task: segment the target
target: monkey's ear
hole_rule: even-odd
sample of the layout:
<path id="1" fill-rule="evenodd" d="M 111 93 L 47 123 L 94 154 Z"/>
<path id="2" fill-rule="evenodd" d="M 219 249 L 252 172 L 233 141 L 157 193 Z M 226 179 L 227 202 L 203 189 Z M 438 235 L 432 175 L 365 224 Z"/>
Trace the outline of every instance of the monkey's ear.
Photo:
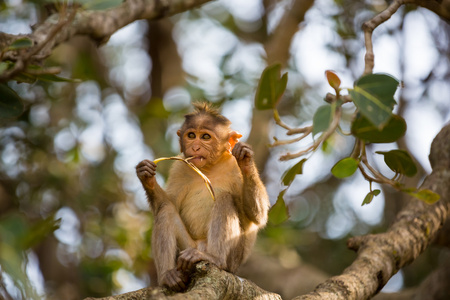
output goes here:
<path id="1" fill-rule="evenodd" d="M 181 134 L 181 130 L 180 128 L 177 132 L 177 134 L 180 138 Z"/>
<path id="2" fill-rule="evenodd" d="M 236 131 L 231 131 L 229 134 L 229 139 L 228 141 L 230 145 L 230 147 L 229 151 L 231 152 L 231 151 L 236 143 L 240 141 L 239 140 L 242 136 L 243 135 Z"/>

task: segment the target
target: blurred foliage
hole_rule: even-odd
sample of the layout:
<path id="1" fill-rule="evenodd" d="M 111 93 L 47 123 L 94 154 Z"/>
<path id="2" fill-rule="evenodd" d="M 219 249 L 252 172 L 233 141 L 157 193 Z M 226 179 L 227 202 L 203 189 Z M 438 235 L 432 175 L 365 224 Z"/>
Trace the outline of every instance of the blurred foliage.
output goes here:
<path id="1" fill-rule="evenodd" d="M 154 270 L 150 258 L 152 222 L 144 194 L 134 173 L 134 166 L 142 159 L 176 155 L 179 147 L 176 132 L 192 101 L 205 98 L 234 113 L 226 115 L 244 129 L 250 126 L 252 116 L 261 117 L 252 108 L 256 87 L 266 65 L 264 48 L 280 17 L 290 6 L 291 1 L 259 1 L 243 16 L 237 2 L 218 1 L 165 20 L 133 23 L 114 35 L 106 45 L 99 48 L 86 38 L 78 37 L 57 47 L 41 68 L 61 68 L 58 77 L 45 78 L 34 76 L 2 84 L 0 90 L 0 299 L 78 299 L 90 296 L 105 296 L 154 284 Z M 286 251 L 294 249 L 304 262 L 311 263 L 330 274 L 337 274 L 353 260 L 354 254 L 346 248 L 345 239 L 350 236 L 382 231 L 391 220 L 366 221 L 362 210 L 350 202 L 348 194 L 357 192 L 362 179 L 353 174 L 346 183 L 332 176 L 330 171 L 335 163 L 349 156 L 354 140 L 337 132 L 324 141 L 314 157 L 288 163 L 276 162 L 281 152 L 264 147 L 269 157 L 263 173 L 274 208 L 271 212 L 270 224 L 261 233 L 257 246 L 264 252 L 281 258 Z M 316 136 L 328 128 L 334 107 L 321 101 L 330 87 L 336 93 L 360 77 L 363 39 L 360 25 L 386 6 L 383 0 L 370 5 L 363 1 L 338 1 L 316 2 L 299 30 L 299 36 L 310 25 L 329 30 L 322 43 L 328 54 L 336 54 L 336 61 L 325 69 L 336 69 L 337 79 L 329 73 L 318 83 L 296 53 L 311 45 L 297 41 L 291 48 L 292 56 L 283 69 L 276 67 L 266 75 L 277 80 L 275 84 L 260 94 L 262 107 L 277 105 L 275 117 L 297 127 L 314 124 Z M 377 30 L 375 40 L 391 37 L 390 44 L 401 53 L 405 51 L 402 30 L 408 18 L 423 14 L 430 24 L 430 34 L 436 46 L 436 58 L 428 73 L 418 79 L 405 72 L 405 58 L 399 57 L 402 73 L 395 75 L 404 81 L 410 101 L 399 103 L 399 111 L 425 103 L 444 119 L 449 113 L 448 101 L 436 96 L 436 90 L 449 89 L 449 27 L 432 15 L 409 7 Z M 371 143 L 391 142 L 402 137 L 406 129 L 401 113 L 380 121 L 389 129 L 380 136 L 378 126 L 371 123 L 369 116 L 361 114 L 353 121 L 355 107 L 342 106 L 342 119 L 348 124 L 341 129 Z M 2 30 L 15 34 L 30 31 L 29 26 L 49 15 L 49 8 L 40 1 L 9 1 L 0 3 L 0 22 Z M 404 272 L 406 286 L 417 285 L 439 262 L 439 250 L 431 249 Z M 158 43 L 149 42 L 149 30 L 155 23 L 169 25 L 172 35 L 162 35 Z M 383 202 L 375 188 L 370 197 L 365 190 L 356 197 L 372 204 L 363 206 L 376 215 L 374 202 Z M 164 70 L 170 69 L 178 64 L 170 77 L 177 83 L 168 87 L 160 83 Z M 158 180 L 163 184 L 170 164 L 158 164 Z M 95 1 L 98 9 L 117 5 L 119 1 Z M 180 54 L 180 60 L 162 55 L 150 57 L 150 53 L 170 53 Z M 269 140 L 256 128 L 248 128 L 262 140 Z M 9 47 L 28 47 L 25 39 Z M 11 67 L 2 62 L 0 73 Z M 154 67 L 157 62 L 164 67 L 158 72 Z M 158 87 L 163 95 L 153 96 Z M 280 134 L 273 125 L 271 134 Z M 307 175 L 310 169 L 316 170 L 313 176 Z M 63 79 L 80 79 L 78 83 Z M 364 80 L 358 85 L 364 90 Z M 169 39 L 176 43 L 163 43 Z"/>

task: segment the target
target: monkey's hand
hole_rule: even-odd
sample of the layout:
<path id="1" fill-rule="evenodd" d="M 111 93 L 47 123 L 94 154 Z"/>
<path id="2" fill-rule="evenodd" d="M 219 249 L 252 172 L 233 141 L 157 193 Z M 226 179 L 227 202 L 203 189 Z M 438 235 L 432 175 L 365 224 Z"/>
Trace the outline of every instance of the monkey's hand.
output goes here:
<path id="1" fill-rule="evenodd" d="M 169 270 L 162 274 L 161 283 L 161 285 L 168 287 L 168 288 L 177 292 L 184 291 L 186 288 L 186 283 L 188 282 L 189 278 L 182 272 L 175 268 L 170 270 Z"/>
<path id="2" fill-rule="evenodd" d="M 196 264 L 201 261 L 208 261 L 214 264 L 223 269 L 225 266 L 219 263 L 217 259 L 210 255 L 195 248 L 188 248 L 182 251 L 181 251 L 177 261 L 177 269 L 186 273 L 190 274 L 193 270 Z"/>
<path id="3" fill-rule="evenodd" d="M 242 172 L 245 174 L 247 174 L 251 173 L 253 165 L 253 159 L 254 153 L 250 145 L 240 142 L 238 142 L 234 147 L 232 151 L 232 155 L 234 155 Z"/>
<path id="4" fill-rule="evenodd" d="M 149 160 L 142 160 L 136 167 L 136 173 L 141 182 L 143 186 L 146 190 L 150 190 L 154 189 L 156 182 L 155 176 L 156 174 L 156 164 L 153 162 Z"/>

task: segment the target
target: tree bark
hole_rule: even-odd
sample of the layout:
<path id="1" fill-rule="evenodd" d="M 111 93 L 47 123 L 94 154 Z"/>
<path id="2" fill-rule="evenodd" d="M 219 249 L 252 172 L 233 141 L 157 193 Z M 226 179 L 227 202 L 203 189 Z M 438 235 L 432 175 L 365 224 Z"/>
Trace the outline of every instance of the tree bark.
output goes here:
<path id="1" fill-rule="evenodd" d="M 265 291 L 252 282 L 227 272 L 219 269 L 215 266 L 207 262 L 201 262 L 196 265 L 196 269 L 191 279 L 191 283 L 186 292 L 176 294 L 164 288 L 146 288 L 132 292 L 104 298 L 96 298 L 99 300 L 151 299 L 183 300 L 196 299 L 239 299 L 243 300 L 250 299 L 273 300 L 282 299 L 279 295 Z M 93 300 L 94 298 L 87 298 L 84 300 Z"/>
<path id="2" fill-rule="evenodd" d="M 55 47 L 77 35 L 83 35 L 87 36 L 101 44 L 107 42 L 110 36 L 121 28 L 137 20 L 146 19 L 151 20 L 170 16 L 199 6 L 211 0 L 191 0 L 187 1 L 179 0 L 168 0 L 164 1 L 154 0 L 126 0 L 119 6 L 106 10 L 99 11 L 79 10 L 69 10 L 67 14 L 54 14 L 49 17 L 41 24 L 35 26 L 33 32 L 27 35 L 13 35 L 0 32 L 0 49 L 5 49 L 15 40 L 25 36 L 32 40 L 33 46 L 23 51 L 8 51 L 3 54 L 2 60 L 10 60 L 16 62 L 13 69 L 0 74 L 0 81 L 8 81 L 21 71 L 24 70 L 29 63 L 40 64 L 50 55 Z"/>
<path id="3" fill-rule="evenodd" d="M 444 20 L 448 23 L 450 23 L 450 1 L 448 0 L 405 0 L 405 3 L 412 3 L 423 7 L 428 9 L 432 11 L 438 15 Z"/>

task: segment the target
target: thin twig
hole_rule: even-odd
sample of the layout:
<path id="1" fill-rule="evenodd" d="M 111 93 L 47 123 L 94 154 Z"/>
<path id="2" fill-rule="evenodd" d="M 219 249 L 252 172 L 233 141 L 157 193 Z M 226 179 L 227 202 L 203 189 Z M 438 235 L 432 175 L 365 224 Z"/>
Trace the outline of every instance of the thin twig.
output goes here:
<path id="1" fill-rule="evenodd" d="M 359 139 L 356 139 L 355 142 L 354 148 L 351 155 L 349 156 L 355 159 L 358 159 L 361 153 L 361 150 L 364 146 L 364 142 Z"/>
<path id="2" fill-rule="evenodd" d="M 293 129 L 286 124 L 280 119 L 278 118 L 279 119 L 275 119 L 276 124 L 285 129 L 289 131 Z"/>
<path id="3" fill-rule="evenodd" d="M 26 70 L 26 73 L 32 75 L 53 75 L 58 74 L 61 72 L 61 68 L 59 67 L 50 67 L 48 68 L 43 69 L 39 70 L 35 70 L 31 69 Z"/>
<path id="4" fill-rule="evenodd" d="M 278 109 L 274 109 L 273 111 L 274 119 L 276 123 L 276 124 L 285 129 L 289 131 L 293 129 L 282 121 L 277 110 Z"/>
<path id="5" fill-rule="evenodd" d="M 382 180 L 372 177 L 365 171 L 363 166 L 361 162 L 358 165 L 358 167 L 362 174 L 364 178 L 370 182 L 376 182 L 381 184 L 384 183 Z"/>
<path id="6" fill-rule="evenodd" d="M 344 103 L 347 103 L 352 102 L 352 99 L 350 95 L 341 95 L 337 96 L 333 94 L 329 93 L 327 93 L 325 97 L 325 101 L 329 103 L 331 103 L 335 102 L 339 99 L 340 100 Z"/>
<path id="7" fill-rule="evenodd" d="M 299 137 L 294 139 L 288 140 L 276 140 L 273 144 L 269 145 L 272 147 L 284 145 L 292 144 L 300 141 L 310 134 L 312 130 L 312 128 L 311 126 L 311 130 L 308 131 L 303 133 L 304 134 Z"/>
<path id="8" fill-rule="evenodd" d="M 404 0 L 394 0 L 384 11 L 377 15 L 373 18 L 362 25 L 362 29 L 364 32 L 365 45 L 366 49 L 365 60 L 365 67 L 363 75 L 371 74 L 373 72 L 374 64 L 374 57 L 375 57 L 373 49 L 372 34 L 375 29 L 380 25 L 386 21 L 404 4 Z"/>
<path id="9" fill-rule="evenodd" d="M 329 127 L 312 145 L 305 149 L 294 154 L 288 153 L 280 157 L 280 160 L 283 161 L 294 159 L 304 155 L 318 148 L 322 142 L 329 138 L 335 131 L 339 123 L 341 116 L 342 109 L 339 105 L 336 109 L 334 117 L 332 122 Z"/>
<path id="10" fill-rule="evenodd" d="M 388 178 L 383 175 L 370 165 L 367 159 L 367 156 L 365 151 L 365 147 L 362 147 L 362 150 L 361 161 L 368 170 L 373 174 L 376 179 L 381 180 L 376 182 L 389 184 L 390 185 L 394 187 L 396 186 L 396 182 Z"/>
<path id="11" fill-rule="evenodd" d="M 313 126 L 306 126 L 308 127 L 296 128 L 288 130 L 287 135 L 291 135 L 304 133 L 308 134 L 312 132 L 313 128 Z"/>

